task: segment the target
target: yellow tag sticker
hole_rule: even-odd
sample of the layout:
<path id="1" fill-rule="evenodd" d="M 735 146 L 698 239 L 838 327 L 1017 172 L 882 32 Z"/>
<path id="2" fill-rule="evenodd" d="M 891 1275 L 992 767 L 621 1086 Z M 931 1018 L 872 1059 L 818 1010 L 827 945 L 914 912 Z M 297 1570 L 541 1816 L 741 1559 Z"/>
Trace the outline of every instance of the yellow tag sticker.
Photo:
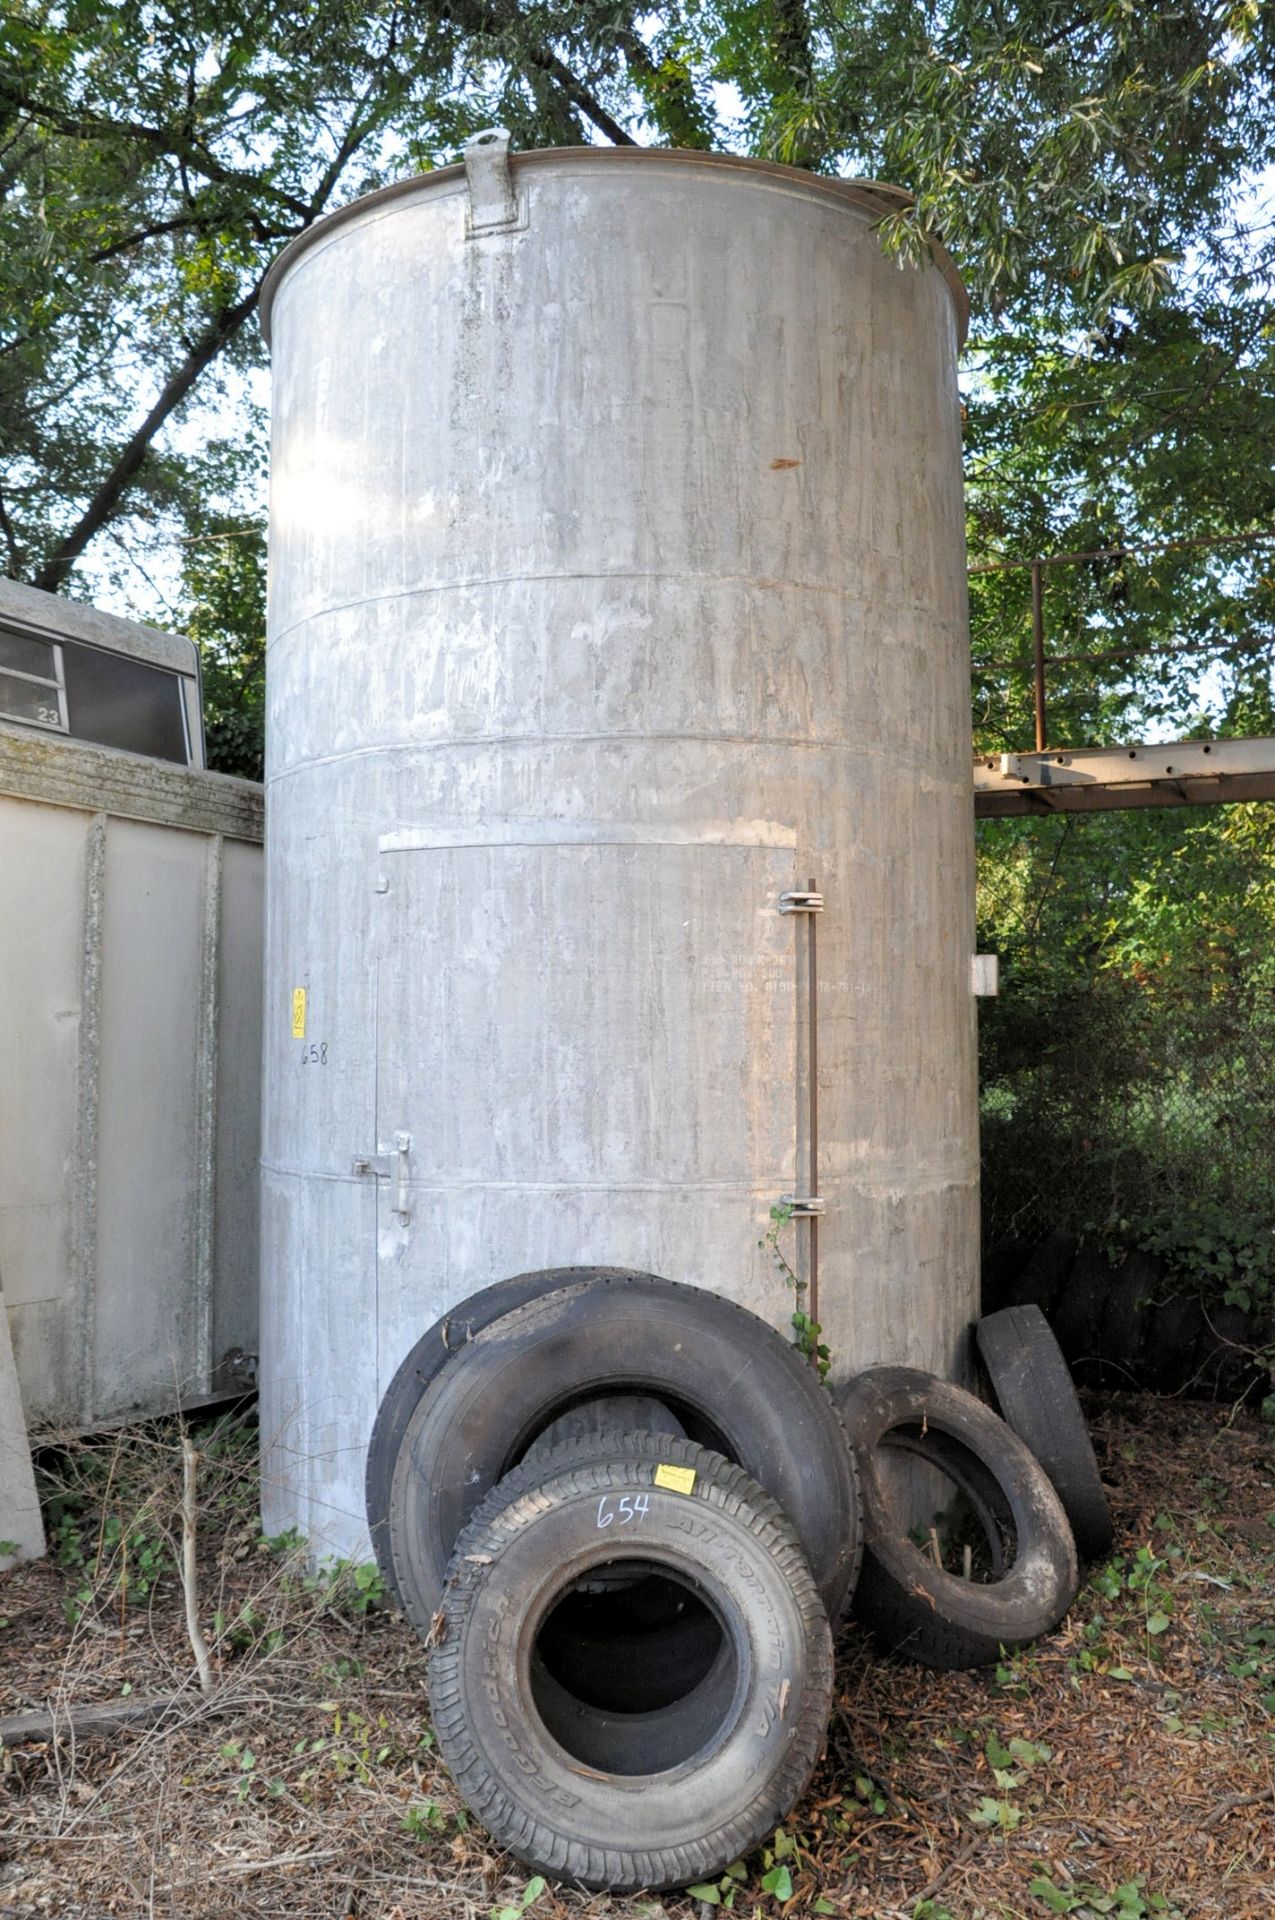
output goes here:
<path id="1" fill-rule="evenodd" d="M 655 1486 L 689 1496 L 693 1490 L 696 1478 L 696 1469 L 661 1463 L 655 1469 L 653 1480 Z"/>
<path id="2" fill-rule="evenodd" d="M 307 1007 L 307 990 L 303 987 L 296 987 L 292 994 L 292 1018 L 291 1031 L 293 1039 L 304 1039 L 306 1035 Z"/>

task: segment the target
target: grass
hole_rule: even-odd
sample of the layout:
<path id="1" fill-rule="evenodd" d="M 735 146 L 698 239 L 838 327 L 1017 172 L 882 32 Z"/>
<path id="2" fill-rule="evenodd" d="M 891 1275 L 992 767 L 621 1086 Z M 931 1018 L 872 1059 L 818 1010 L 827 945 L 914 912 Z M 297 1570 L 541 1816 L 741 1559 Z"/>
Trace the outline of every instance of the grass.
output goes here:
<path id="1" fill-rule="evenodd" d="M 492 1914 L 543 1920 L 698 1920 L 705 1914 L 842 1916 L 844 1920 L 1036 1920 L 1051 1913 L 1188 1920 L 1270 1918 L 1275 1877 L 1275 1436 L 1267 1425 L 1217 1409 L 1122 1395 L 1091 1406 L 1120 1534 L 1115 1555 L 1091 1573 L 1067 1622 L 1045 1642 L 982 1673 L 943 1675 L 877 1659 L 852 1624 L 842 1633 L 837 1701 L 826 1756 L 806 1799 L 764 1849 L 691 1897 L 614 1898 L 546 1887 L 493 1847 L 459 1802 L 436 1758 L 426 1712 L 424 1651 L 387 1605 L 374 1570 L 345 1565 L 311 1573 L 295 1536 L 264 1542 L 257 1524 L 253 1420 L 241 1411 L 200 1431 L 200 1610 L 217 1678 L 212 1696 L 197 1690 L 177 1571 L 182 1464 L 178 1431 L 162 1423 L 96 1443 L 73 1441 L 42 1459 L 52 1558 L 0 1576 L 0 1710 L 174 1692 L 181 1704 L 165 1723 L 100 1739 L 23 1747 L 0 1756 L 0 1916 L 90 1920 L 146 1914 L 194 1920 L 491 1920 Z"/>

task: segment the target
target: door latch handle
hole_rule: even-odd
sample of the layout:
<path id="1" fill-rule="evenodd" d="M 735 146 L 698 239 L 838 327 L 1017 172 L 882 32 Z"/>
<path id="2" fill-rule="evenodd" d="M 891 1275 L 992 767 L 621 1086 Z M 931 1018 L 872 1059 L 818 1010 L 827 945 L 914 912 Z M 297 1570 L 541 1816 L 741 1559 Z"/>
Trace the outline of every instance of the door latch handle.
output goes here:
<path id="1" fill-rule="evenodd" d="M 394 1134 L 395 1155 L 397 1166 L 397 1194 L 394 1212 L 404 1224 L 410 1217 L 410 1206 L 409 1191 L 411 1134 L 399 1131 Z"/>
<path id="2" fill-rule="evenodd" d="M 404 1223 L 410 1218 L 410 1156 L 412 1137 L 410 1133 L 400 1131 L 395 1133 L 393 1153 L 379 1152 L 354 1158 L 351 1170 L 357 1176 L 371 1175 L 378 1178 L 396 1177 L 396 1197 L 392 1212 Z"/>

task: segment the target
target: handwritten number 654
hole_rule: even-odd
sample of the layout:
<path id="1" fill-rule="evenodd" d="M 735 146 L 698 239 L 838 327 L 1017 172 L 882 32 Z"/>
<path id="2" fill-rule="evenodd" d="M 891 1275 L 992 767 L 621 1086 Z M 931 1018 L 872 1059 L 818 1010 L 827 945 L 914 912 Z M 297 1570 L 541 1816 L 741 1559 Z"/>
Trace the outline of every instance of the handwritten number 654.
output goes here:
<path id="1" fill-rule="evenodd" d="M 622 1526 L 644 1519 L 649 1510 L 649 1494 L 644 1492 L 637 1495 L 624 1494 L 613 1504 L 610 1496 L 604 1495 L 599 1500 L 596 1523 L 598 1529 L 610 1527 L 617 1519 Z"/>

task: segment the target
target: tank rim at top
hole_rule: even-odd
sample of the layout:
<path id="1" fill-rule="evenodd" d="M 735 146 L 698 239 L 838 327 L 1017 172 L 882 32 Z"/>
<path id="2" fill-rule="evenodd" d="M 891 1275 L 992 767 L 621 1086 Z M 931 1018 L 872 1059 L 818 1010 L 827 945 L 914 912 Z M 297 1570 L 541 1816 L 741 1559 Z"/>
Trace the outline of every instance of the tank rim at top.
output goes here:
<path id="1" fill-rule="evenodd" d="M 762 176 L 818 198 L 830 198 L 881 216 L 911 207 L 914 197 L 900 187 L 862 179 L 817 175 L 782 163 L 693 149 L 585 146 L 528 150 L 509 155 L 515 174 L 529 167 L 566 162 L 587 166 L 675 165 Z M 316 241 L 330 236 L 333 230 L 358 219 L 367 209 L 443 186 L 459 191 L 466 175 L 463 161 L 431 171 L 410 175 L 367 193 L 328 214 L 291 240 L 270 266 L 263 281 L 259 307 L 260 327 L 269 347 L 273 303 L 283 279 Z M 938 239 L 930 241 L 933 262 L 949 288 L 956 312 L 959 349 L 968 335 L 970 300 L 954 261 Z"/>

